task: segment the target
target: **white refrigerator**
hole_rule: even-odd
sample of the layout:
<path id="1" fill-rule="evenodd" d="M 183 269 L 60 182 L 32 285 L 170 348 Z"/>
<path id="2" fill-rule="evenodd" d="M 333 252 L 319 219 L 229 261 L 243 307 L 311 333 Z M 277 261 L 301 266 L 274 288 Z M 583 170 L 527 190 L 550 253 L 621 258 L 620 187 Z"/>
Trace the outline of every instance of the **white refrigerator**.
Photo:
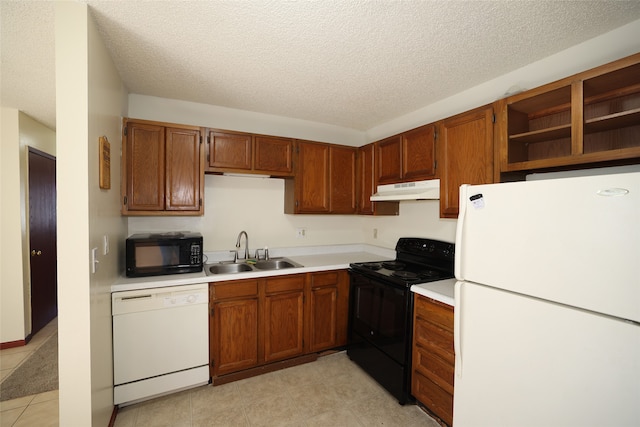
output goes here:
<path id="1" fill-rule="evenodd" d="M 455 336 L 454 426 L 526 427 L 569 426 L 640 426 L 640 172 L 471 186 L 463 185 L 460 190 L 460 211 L 456 234 Z"/>

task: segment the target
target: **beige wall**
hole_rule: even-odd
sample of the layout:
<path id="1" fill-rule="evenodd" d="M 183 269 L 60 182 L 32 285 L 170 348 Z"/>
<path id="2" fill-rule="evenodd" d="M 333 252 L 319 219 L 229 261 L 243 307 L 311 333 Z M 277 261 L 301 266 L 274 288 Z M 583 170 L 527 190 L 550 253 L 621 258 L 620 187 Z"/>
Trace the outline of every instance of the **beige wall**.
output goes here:
<path id="1" fill-rule="evenodd" d="M 57 180 L 58 186 L 58 230 L 60 425 L 77 426 L 107 426 L 113 409 L 112 350 L 111 344 L 110 285 L 119 275 L 119 261 L 122 256 L 119 244 L 126 234 L 126 225 L 119 214 L 119 164 L 121 116 L 126 115 L 124 87 L 89 14 L 85 3 L 56 2 L 56 71 L 58 158 Z M 100 136 L 106 136 L 111 143 L 112 161 L 112 189 L 100 190 L 98 183 L 98 141 Z M 97 246 L 99 263 L 95 274 L 91 272 L 89 260 L 90 250 Z M 108 235 L 112 244 L 109 254 L 103 254 L 101 241 L 103 235 Z"/>
<path id="2" fill-rule="evenodd" d="M 30 267 L 28 223 L 28 148 L 32 147 L 55 156 L 56 152 L 55 132 L 18 110 L 7 108 L 2 108 L 2 160 L 1 193 L 2 206 L 0 217 L 2 225 L 0 257 L 2 263 L 0 286 L 1 299 L 0 326 L 0 342 L 6 343 L 25 339 L 31 332 Z"/>

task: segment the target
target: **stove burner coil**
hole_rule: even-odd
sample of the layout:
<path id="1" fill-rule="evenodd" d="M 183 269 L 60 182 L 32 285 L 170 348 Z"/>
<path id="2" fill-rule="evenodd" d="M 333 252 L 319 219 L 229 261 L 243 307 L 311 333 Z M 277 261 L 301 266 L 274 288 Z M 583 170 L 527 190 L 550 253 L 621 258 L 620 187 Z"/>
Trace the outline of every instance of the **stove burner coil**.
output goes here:
<path id="1" fill-rule="evenodd" d="M 361 264 L 364 267 L 371 270 L 378 270 L 382 268 L 382 263 L 378 262 L 366 262 Z"/>
<path id="2" fill-rule="evenodd" d="M 404 269 L 406 265 L 404 263 L 397 261 L 387 261 L 382 263 L 383 267 L 389 270 L 400 270 Z"/>
<path id="3" fill-rule="evenodd" d="M 414 280 L 418 278 L 420 276 L 416 273 L 405 271 L 393 271 L 392 276 L 398 277 L 407 280 Z"/>

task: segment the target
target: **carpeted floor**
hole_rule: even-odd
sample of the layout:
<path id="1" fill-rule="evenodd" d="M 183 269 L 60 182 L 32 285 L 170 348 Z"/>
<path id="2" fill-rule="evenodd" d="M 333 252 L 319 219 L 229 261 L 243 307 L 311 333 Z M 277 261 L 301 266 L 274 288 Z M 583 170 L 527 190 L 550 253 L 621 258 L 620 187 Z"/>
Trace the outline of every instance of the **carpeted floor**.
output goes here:
<path id="1" fill-rule="evenodd" d="M 4 401 L 35 394 L 58 389 L 58 336 L 56 332 L 45 342 L 25 361 L 8 377 L 0 384 L 0 401 Z"/>

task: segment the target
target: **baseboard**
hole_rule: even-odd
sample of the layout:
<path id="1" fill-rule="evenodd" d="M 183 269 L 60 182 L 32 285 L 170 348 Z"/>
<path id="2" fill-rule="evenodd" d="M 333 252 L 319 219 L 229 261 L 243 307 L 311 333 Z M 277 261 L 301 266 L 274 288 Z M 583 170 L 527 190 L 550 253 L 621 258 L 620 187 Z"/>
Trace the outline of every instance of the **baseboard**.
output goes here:
<path id="1" fill-rule="evenodd" d="M 29 334 L 25 339 L 21 340 L 6 342 L 0 343 L 0 350 L 1 350 L 23 346 L 25 346 L 31 339 L 31 334 Z"/>
<path id="2" fill-rule="evenodd" d="M 118 406 L 114 406 L 113 409 L 109 424 L 108 423 L 108 427 L 114 427 L 118 411 Z"/>
<path id="3" fill-rule="evenodd" d="M 215 386 L 224 384 L 252 377 L 282 369 L 312 362 L 318 359 L 318 353 L 312 353 L 305 355 L 269 364 L 247 369 L 245 370 L 212 378 L 212 384 Z"/>

